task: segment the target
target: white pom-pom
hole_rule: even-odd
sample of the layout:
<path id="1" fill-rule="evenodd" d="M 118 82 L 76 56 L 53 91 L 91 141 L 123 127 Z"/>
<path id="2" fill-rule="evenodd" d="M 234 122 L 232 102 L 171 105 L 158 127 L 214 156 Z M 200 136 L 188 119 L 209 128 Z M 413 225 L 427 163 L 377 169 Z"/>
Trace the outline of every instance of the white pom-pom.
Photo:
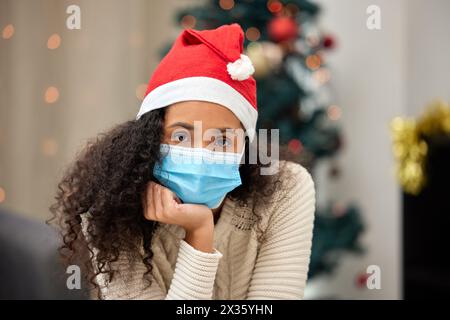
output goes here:
<path id="1" fill-rule="evenodd" d="M 227 66 L 227 70 L 233 80 L 238 80 L 240 81 L 248 79 L 255 71 L 255 70 L 251 61 L 249 57 L 243 54 L 241 54 L 239 59 L 233 62 L 228 63 Z"/>

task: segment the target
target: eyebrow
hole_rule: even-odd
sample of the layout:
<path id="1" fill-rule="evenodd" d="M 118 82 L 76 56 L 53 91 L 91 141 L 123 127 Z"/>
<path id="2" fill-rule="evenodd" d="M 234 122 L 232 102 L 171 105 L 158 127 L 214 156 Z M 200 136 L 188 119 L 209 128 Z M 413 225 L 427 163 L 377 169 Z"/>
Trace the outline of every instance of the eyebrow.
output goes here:
<path id="1" fill-rule="evenodd" d="M 194 128 L 194 126 L 190 124 L 183 122 L 176 122 L 167 127 L 171 128 L 174 127 L 179 126 L 183 127 L 189 130 L 193 130 Z"/>
<path id="2" fill-rule="evenodd" d="M 178 126 L 185 128 L 188 130 L 194 130 L 194 126 L 190 124 L 183 122 L 176 122 L 172 124 L 167 127 L 172 128 Z M 228 128 L 225 127 L 221 128 L 217 128 L 218 130 L 222 132 L 226 132 L 228 130 L 234 131 L 236 129 L 232 128 Z"/>

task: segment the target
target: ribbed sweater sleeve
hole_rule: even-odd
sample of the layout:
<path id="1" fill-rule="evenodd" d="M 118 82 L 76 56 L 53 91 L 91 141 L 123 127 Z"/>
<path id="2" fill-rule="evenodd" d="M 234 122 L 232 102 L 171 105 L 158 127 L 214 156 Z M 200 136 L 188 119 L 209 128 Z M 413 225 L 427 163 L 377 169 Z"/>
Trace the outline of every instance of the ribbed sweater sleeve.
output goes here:
<path id="1" fill-rule="evenodd" d="M 215 248 L 213 253 L 208 253 L 197 250 L 190 245 L 186 241 L 181 240 L 173 278 L 167 295 L 165 299 L 168 300 L 208 300 L 212 299 L 213 288 L 219 261 L 223 255 Z"/>
<path id="2" fill-rule="evenodd" d="M 265 240 L 261 245 L 250 284 L 247 299 L 302 299 L 306 282 L 310 258 L 315 205 L 315 190 L 313 181 L 306 169 L 298 165 L 293 165 L 290 179 L 294 180 L 294 185 L 288 189 L 270 219 L 265 235 Z"/>
<path id="3" fill-rule="evenodd" d="M 216 249 L 211 253 L 202 252 L 194 248 L 184 240 L 180 240 L 180 247 L 178 253 L 173 276 L 167 295 L 163 292 L 153 277 L 150 288 L 144 288 L 144 282 L 141 276 L 146 270 L 143 264 L 138 264 L 137 269 L 132 271 L 131 278 L 128 279 L 122 275 L 109 283 L 105 283 L 102 277 L 97 280 L 102 288 L 102 299 L 134 299 L 157 300 L 208 300 L 212 299 L 213 287 L 219 262 L 223 255 Z M 124 261 L 118 268 L 125 271 L 128 265 Z"/>

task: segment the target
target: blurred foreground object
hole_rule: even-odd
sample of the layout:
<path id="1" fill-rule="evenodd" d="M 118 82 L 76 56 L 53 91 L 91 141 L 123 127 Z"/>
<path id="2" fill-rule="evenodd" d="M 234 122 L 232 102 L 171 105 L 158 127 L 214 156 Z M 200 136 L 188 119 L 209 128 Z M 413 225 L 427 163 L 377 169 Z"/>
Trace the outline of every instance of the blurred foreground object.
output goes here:
<path id="1" fill-rule="evenodd" d="M 0 208 L 0 299 L 14 300 L 19 299 L 87 299 L 87 295 L 82 290 L 69 290 L 66 286 L 67 275 L 63 267 L 58 261 L 57 249 L 59 244 L 57 232 L 42 222 L 34 221 L 14 214 L 8 213 Z"/>

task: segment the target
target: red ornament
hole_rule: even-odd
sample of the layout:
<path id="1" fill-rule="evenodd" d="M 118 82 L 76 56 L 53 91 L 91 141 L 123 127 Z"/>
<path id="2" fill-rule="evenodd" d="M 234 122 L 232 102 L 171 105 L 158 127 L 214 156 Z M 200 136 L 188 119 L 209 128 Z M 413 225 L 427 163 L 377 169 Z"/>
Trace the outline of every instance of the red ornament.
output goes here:
<path id="1" fill-rule="evenodd" d="M 296 139 L 291 139 L 288 143 L 288 150 L 292 153 L 296 155 L 300 154 L 303 148 L 303 146 L 300 140 Z"/>
<path id="2" fill-rule="evenodd" d="M 268 27 L 268 34 L 271 40 L 276 42 L 280 42 L 291 41 L 297 38 L 299 34 L 299 27 L 294 19 L 287 17 L 276 17 L 269 22 Z"/>
<path id="3" fill-rule="evenodd" d="M 323 47 L 327 49 L 333 49 L 335 46 L 335 40 L 332 36 L 328 35 L 326 36 L 324 36 L 323 39 L 322 44 L 323 42 Z"/>
<path id="4" fill-rule="evenodd" d="M 356 287 L 363 289 L 363 288 L 367 288 L 367 281 L 369 276 L 370 275 L 364 272 L 362 273 L 357 275 L 355 281 L 355 282 Z"/>

